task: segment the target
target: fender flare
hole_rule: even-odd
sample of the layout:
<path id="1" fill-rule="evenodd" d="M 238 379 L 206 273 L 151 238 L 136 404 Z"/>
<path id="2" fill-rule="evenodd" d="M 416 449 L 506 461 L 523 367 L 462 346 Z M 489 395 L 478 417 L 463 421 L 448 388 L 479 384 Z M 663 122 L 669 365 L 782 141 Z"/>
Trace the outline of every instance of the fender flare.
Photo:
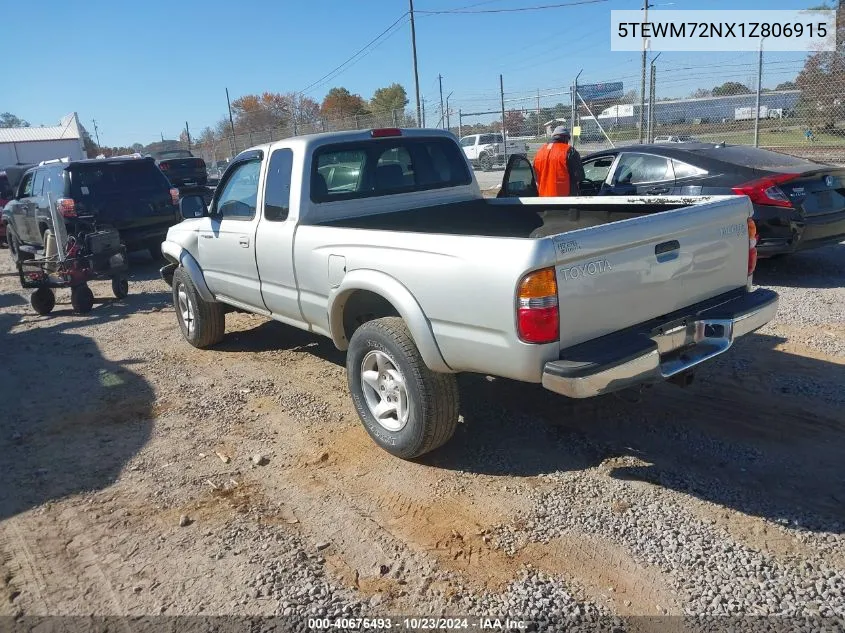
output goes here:
<path id="1" fill-rule="evenodd" d="M 171 260 L 178 263 L 187 271 L 201 298 L 205 301 L 214 304 L 216 300 L 206 284 L 201 268 L 195 258 L 185 249 L 179 245 L 173 242 L 166 241 L 162 243 L 162 253 Z"/>
<path id="2" fill-rule="evenodd" d="M 397 280 L 383 272 L 367 269 L 359 269 L 348 272 L 343 278 L 339 286 L 330 291 L 327 304 L 331 337 L 338 350 L 347 350 L 349 343 L 345 335 L 343 320 L 343 313 L 347 298 L 357 290 L 369 291 L 381 296 L 395 308 L 408 327 L 411 335 L 427 367 L 433 371 L 444 373 L 454 373 L 443 358 L 436 341 L 429 321 L 419 304 L 409 290 Z"/>

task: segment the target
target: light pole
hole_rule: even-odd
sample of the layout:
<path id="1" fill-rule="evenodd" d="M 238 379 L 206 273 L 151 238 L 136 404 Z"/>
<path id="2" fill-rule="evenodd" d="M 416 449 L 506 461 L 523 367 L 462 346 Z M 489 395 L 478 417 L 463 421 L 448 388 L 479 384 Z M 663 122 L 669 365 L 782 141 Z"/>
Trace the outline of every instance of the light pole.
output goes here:
<path id="1" fill-rule="evenodd" d="M 421 107 L 417 61 L 415 26 L 413 0 L 409 0 L 409 7 L 411 31 L 411 35 L 413 58 L 413 66 L 415 85 L 416 104 L 417 116 L 417 127 L 423 127 L 423 118 L 421 111 Z"/>
<path id="2" fill-rule="evenodd" d="M 449 103 L 449 99 L 453 93 L 454 92 L 451 92 L 447 95 L 446 100 L 446 129 L 450 131 L 450 116 Z"/>

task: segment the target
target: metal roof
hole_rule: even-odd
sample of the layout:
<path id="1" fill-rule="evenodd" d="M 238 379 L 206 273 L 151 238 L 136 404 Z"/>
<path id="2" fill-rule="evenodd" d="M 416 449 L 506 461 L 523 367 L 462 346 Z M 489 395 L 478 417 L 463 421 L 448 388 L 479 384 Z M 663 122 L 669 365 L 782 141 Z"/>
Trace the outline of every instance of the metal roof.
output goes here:
<path id="1" fill-rule="evenodd" d="M 14 128 L 0 128 L 0 143 L 11 143 L 39 141 L 66 140 L 74 140 L 80 138 L 80 133 L 75 112 L 63 118 L 59 126 Z"/>

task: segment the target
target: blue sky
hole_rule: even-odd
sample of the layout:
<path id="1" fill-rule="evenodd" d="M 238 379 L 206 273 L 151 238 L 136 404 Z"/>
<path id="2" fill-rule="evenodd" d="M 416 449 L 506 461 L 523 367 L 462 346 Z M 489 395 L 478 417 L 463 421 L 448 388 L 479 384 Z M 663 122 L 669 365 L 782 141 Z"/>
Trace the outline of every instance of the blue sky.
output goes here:
<path id="1" fill-rule="evenodd" d="M 187 119 L 194 134 L 226 115 L 225 87 L 232 97 L 263 91 L 285 92 L 302 90 L 343 62 L 407 11 L 407 0 L 238 0 L 185 0 L 130 2 L 43 0 L 35 8 L 27 3 L 7 3 L 3 9 L 3 50 L 22 51 L 16 76 L 7 76 L 0 99 L 0 111 L 9 111 L 35 124 L 52 125 L 73 110 L 93 134 L 92 119 L 96 117 L 103 145 L 119 145 L 177 137 Z M 516 8 L 556 3 L 545 0 L 415 0 L 420 88 L 428 104 L 428 125 L 436 124 L 437 74 L 442 73 L 444 93 L 454 92 L 449 104 L 466 112 L 498 107 L 498 73 L 503 73 L 508 105 L 534 107 L 539 88 L 544 106 L 569 99 L 557 96 L 582 68 L 581 83 L 622 80 L 626 89 L 639 88 L 640 56 L 633 52 L 610 52 L 610 10 L 639 8 L 642 0 L 613 0 L 570 7 L 512 13 L 431 15 L 422 13 L 477 5 L 476 10 Z M 685 96 L 698 87 L 711 87 L 726 80 L 753 81 L 756 58 L 755 53 L 664 53 L 658 61 L 658 95 Z M 340 85 L 369 99 L 374 89 L 397 81 L 405 86 L 414 108 L 409 26 L 404 24 L 340 75 L 306 93 L 319 101 L 330 87 Z M 657 9 L 801 9 L 818 3 L 805 0 L 651 0 Z M 772 53 L 767 59 L 764 85 L 771 87 L 795 76 L 804 54 Z M 27 23 L 34 28 L 7 28 Z"/>

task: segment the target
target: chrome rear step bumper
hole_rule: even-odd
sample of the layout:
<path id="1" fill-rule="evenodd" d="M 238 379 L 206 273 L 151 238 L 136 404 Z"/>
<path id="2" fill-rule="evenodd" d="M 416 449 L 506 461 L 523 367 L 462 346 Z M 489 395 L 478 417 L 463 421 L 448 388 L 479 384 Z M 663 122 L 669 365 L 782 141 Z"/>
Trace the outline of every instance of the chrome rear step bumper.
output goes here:
<path id="1" fill-rule="evenodd" d="M 662 322 L 650 322 L 641 327 L 610 335 L 563 350 L 559 360 L 545 363 L 542 380 L 543 386 L 551 391 L 573 398 L 586 398 L 672 378 L 728 350 L 736 339 L 757 330 L 775 317 L 778 305 L 778 293 L 765 289 L 758 289 L 713 305 L 706 306 L 685 316 L 669 316 Z"/>

